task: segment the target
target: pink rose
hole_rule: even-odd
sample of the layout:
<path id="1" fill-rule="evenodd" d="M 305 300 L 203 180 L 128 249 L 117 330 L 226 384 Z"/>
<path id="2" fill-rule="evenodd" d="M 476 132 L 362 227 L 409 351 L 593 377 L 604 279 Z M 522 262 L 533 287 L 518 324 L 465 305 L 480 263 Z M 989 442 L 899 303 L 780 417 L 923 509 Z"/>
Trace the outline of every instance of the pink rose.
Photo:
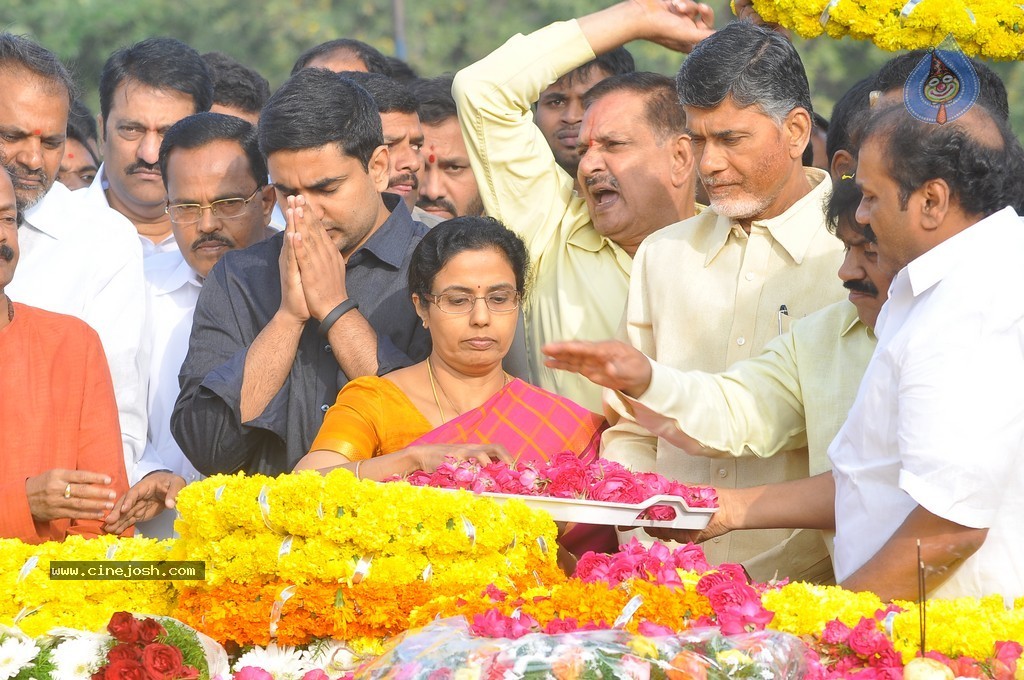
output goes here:
<path id="1" fill-rule="evenodd" d="M 487 596 L 492 600 L 496 602 L 504 602 L 507 597 L 507 593 L 499 589 L 493 584 L 489 584 L 484 591 Z"/>
<path id="2" fill-rule="evenodd" d="M 822 642 L 829 644 L 844 644 L 849 637 L 851 630 L 848 626 L 838 619 L 833 619 L 826 624 L 821 637 Z"/>
<path id="3" fill-rule="evenodd" d="M 583 463 L 574 457 L 561 457 L 559 463 L 548 470 L 549 481 L 546 492 L 549 496 L 563 498 L 582 498 L 586 494 L 588 482 L 587 471 Z"/>
<path id="4" fill-rule="evenodd" d="M 330 680 L 330 677 L 321 669 L 311 669 L 303 675 L 301 680 Z"/>
<path id="5" fill-rule="evenodd" d="M 716 609 L 719 623 L 722 633 L 726 635 L 734 635 L 764 630 L 765 626 L 774 618 L 774 613 L 765 609 L 759 600 L 749 599 L 739 605 L 727 607 L 723 610 Z"/>
<path id="6" fill-rule="evenodd" d="M 883 632 L 879 630 L 877 622 L 872 618 L 863 617 L 852 630 L 846 644 L 856 653 L 866 658 L 885 650 L 890 645 Z"/>
<path id="7" fill-rule="evenodd" d="M 644 620 L 640 622 L 638 626 L 638 630 L 639 634 L 648 637 L 671 636 L 675 635 L 676 631 L 669 627 Z"/>
<path id="8" fill-rule="evenodd" d="M 550 635 L 555 635 L 574 632 L 579 629 L 578 622 L 575 618 L 569 617 L 565 619 L 554 618 L 544 627 L 544 633 Z"/>
<path id="9" fill-rule="evenodd" d="M 709 570 L 710 566 L 702 549 L 698 546 L 692 543 L 688 543 L 673 551 L 672 558 L 676 568 L 699 573 L 703 573 Z"/>
<path id="10" fill-rule="evenodd" d="M 586 552 L 577 563 L 574 575 L 575 578 L 587 583 L 606 580 L 611 562 L 611 556 L 604 554 L 590 552 Z"/>
<path id="11" fill-rule="evenodd" d="M 734 581 L 726 581 L 713 586 L 707 591 L 706 595 L 713 610 L 720 616 L 722 612 L 731 607 L 740 607 L 746 603 L 751 602 L 756 603 L 759 607 L 761 602 L 759 593 L 747 584 Z"/>
<path id="12" fill-rule="evenodd" d="M 234 680 L 274 680 L 273 676 L 267 671 L 261 668 L 251 666 L 247 666 L 238 670 L 233 676 Z"/>

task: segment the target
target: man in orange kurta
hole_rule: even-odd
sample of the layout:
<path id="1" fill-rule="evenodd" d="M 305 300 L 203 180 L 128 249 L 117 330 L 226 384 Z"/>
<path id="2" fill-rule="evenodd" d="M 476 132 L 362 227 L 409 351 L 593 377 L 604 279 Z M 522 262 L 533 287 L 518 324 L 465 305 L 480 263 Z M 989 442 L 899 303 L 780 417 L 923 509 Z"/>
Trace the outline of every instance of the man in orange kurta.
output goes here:
<path id="1" fill-rule="evenodd" d="M 0 166 L 0 537 L 17 538 L 30 543 L 64 539 L 69 534 L 96 536 L 106 532 L 101 528 L 116 499 L 128 490 L 116 405 L 109 368 L 97 333 L 81 320 L 12 302 L 3 291 L 13 277 L 18 258 L 17 231 L 21 216 L 9 174 Z"/>

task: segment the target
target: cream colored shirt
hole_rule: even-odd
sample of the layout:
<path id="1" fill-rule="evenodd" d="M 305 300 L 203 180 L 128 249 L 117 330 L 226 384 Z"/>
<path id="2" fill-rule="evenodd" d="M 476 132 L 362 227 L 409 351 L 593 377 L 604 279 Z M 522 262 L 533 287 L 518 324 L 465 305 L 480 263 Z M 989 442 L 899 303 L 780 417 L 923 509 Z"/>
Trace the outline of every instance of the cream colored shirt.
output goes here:
<path id="1" fill-rule="evenodd" d="M 842 243 L 825 228 L 823 204 L 832 186 L 828 175 L 819 169 L 804 168 L 812 190 L 778 217 L 753 222 L 749 236 L 737 223 L 710 210 L 654 233 L 637 250 L 624 323 L 627 340 L 654 360 L 678 369 L 720 372 L 760 351 L 769 341 L 787 330 L 790 319 L 803 317 L 843 298 L 845 290 L 835 282 L 843 254 Z M 806 448 L 762 459 L 751 457 L 712 459 L 690 456 L 668 442 L 655 437 L 633 419 L 621 398 L 609 393 L 607 414 L 613 426 L 604 434 L 602 454 L 635 470 L 652 470 L 684 482 L 738 488 L 808 477 L 809 471 Z M 828 559 L 818 533 L 812 533 L 800 549 L 787 550 L 784 558 L 762 566 L 755 558 L 786 540 L 793 532 L 783 530 L 734 532 L 704 544 L 712 562 L 744 562 L 755 578 L 778 576 L 815 578 L 809 571 Z M 789 314 L 779 314 L 784 305 Z M 818 555 L 809 554 L 813 545 Z"/>
<path id="2" fill-rule="evenodd" d="M 532 286 L 523 307 L 531 381 L 594 411 L 601 411 L 601 389 L 577 374 L 545 368 L 541 346 L 550 341 L 569 339 L 600 340 L 614 336 L 625 307 L 632 261 L 623 249 L 594 230 L 585 202 L 573 193 L 573 179 L 557 165 L 549 146 L 533 120 L 531 105 L 545 88 L 566 73 L 596 57 L 575 20 L 553 24 L 527 36 L 516 35 L 489 56 L 457 73 L 453 86 L 465 142 L 487 214 L 496 218 L 524 238 L 531 258 Z"/>
<path id="3" fill-rule="evenodd" d="M 873 332 L 859 320 L 856 308 L 848 301 L 838 302 L 793 323 L 791 331 L 771 340 L 759 355 L 738 362 L 722 373 L 683 371 L 652 361 L 652 379 L 647 391 L 636 400 L 620 395 L 630 416 L 639 424 L 670 443 L 680 442 L 683 433 L 703 444 L 707 457 L 752 456 L 767 458 L 779 452 L 808 447 L 810 475 L 831 470 L 827 449 L 844 423 L 876 343 Z"/>
<path id="4" fill-rule="evenodd" d="M 697 371 L 684 372 L 652 361 L 652 379 L 648 390 L 636 400 L 623 396 L 623 402 L 636 422 L 670 443 L 681 442 L 682 433 L 701 443 L 707 456 L 766 456 L 807 446 L 810 476 L 831 470 L 827 449 L 844 423 L 876 343 L 874 333 L 859 320 L 855 306 L 844 300 L 794 322 L 791 331 L 771 340 L 760 355 L 735 363 L 728 371 L 716 374 Z M 824 544 L 832 555 L 834 533 L 823 532 Z M 788 542 L 780 545 L 778 550 L 787 550 Z"/>

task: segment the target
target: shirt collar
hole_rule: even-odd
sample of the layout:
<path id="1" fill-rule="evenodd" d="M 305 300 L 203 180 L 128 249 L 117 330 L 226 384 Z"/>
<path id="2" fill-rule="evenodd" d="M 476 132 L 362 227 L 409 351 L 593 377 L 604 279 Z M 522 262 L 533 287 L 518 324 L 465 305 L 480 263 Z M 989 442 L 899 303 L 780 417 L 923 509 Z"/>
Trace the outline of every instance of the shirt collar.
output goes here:
<path id="1" fill-rule="evenodd" d="M 72 192 L 63 184 L 55 181 L 51 187 L 39 202 L 26 212 L 24 220 L 25 224 L 50 237 L 58 240 L 65 236 L 72 227 L 68 221 L 73 217 L 68 212 L 66 202 Z"/>
<path id="2" fill-rule="evenodd" d="M 917 297 L 938 283 L 961 262 L 976 257 L 984 257 L 982 252 L 986 246 L 986 231 L 996 228 L 1002 220 L 1020 221 L 1012 207 L 1006 207 L 945 240 L 916 258 L 906 266 L 906 273 L 913 296 Z"/>
<path id="3" fill-rule="evenodd" d="M 824 202 L 832 187 L 830 175 L 819 168 L 804 167 L 803 170 L 808 181 L 811 185 L 812 189 L 780 215 L 763 220 L 755 220 L 752 225 L 766 228 L 770 234 L 787 252 L 796 264 L 801 264 L 804 257 L 813 240 L 824 226 Z M 735 233 L 739 238 L 742 229 L 735 220 L 718 214 L 715 224 L 705 262 L 705 266 L 709 265 L 725 245 L 731 234 Z"/>
<path id="4" fill-rule="evenodd" d="M 381 197 L 390 214 L 386 220 L 356 252 L 367 251 L 379 260 L 397 269 L 401 267 L 408 250 L 409 244 L 415 235 L 415 224 L 407 207 L 399 195 L 388 193 L 382 193 Z"/>
<path id="5" fill-rule="evenodd" d="M 164 295 L 169 294 L 189 285 L 202 288 L 202 280 L 179 252 L 167 252 L 152 256 L 144 262 L 151 287 L 156 295 Z"/>

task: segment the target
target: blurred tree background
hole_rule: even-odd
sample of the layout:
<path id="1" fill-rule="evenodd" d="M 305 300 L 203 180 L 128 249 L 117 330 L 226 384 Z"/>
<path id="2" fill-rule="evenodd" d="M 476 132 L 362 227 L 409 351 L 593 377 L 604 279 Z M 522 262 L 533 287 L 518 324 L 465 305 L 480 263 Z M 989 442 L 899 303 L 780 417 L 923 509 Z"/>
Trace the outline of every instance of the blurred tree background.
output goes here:
<path id="1" fill-rule="evenodd" d="M 185 41 L 201 52 L 219 50 L 262 72 L 276 88 L 287 76 L 296 57 L 308 47 L 335 37 L 351 37 L 370 43 L 387 55 L 403 56 L 424 77 L 455 70 L 483 56 L 516 32 L 528 32 L 551 22 L 585 14 L 611 3 L 598 0 L 262 0 L 250 4 L 231 0 L 146 0 L 139 2 L 113 0 L 0 0 L 0 23 L 8 30 L 29 35 L 59 54 L 73 69 L 89 106 L 96 110 L 99 72 L 108 55 L 117 48 L 151 36 L 168 35 Z M 815 108 L 828 118 L 835 101 L 848 87 L 892 56 L 865 42 L 824 38 L 796 41 L 809 76 Z M 1006 82 L 1016 130 L 1024 121 L 1024 71 L 1021 62 L 992 64 Z M 643 42 L 629 45 L 641 68 L 672 74 L 677 70 L 683 56 Z M 713 0 L 719 27 L 731 19 L 726 1 Z M 395 45 L 396 8 L 402 9 L 405 44 Z"/>

